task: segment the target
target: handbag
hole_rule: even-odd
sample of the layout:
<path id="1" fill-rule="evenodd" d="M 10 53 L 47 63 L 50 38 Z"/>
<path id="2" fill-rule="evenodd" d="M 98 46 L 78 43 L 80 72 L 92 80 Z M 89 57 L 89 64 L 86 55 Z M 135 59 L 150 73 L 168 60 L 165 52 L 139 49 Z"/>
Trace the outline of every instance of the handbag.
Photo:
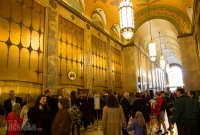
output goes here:
<path id="1" fill-rule="evenodd" d="M 22 128 L 21 131 L 22 131 L 22 135 L 32 135 L 30 134 L 34 132 L 32 131 L 36 131 L 36 124 L 33 124 L 29 121 L 28 120 Z M 35 125 L 35 126 L 34 127 L 34 125 Z"/>

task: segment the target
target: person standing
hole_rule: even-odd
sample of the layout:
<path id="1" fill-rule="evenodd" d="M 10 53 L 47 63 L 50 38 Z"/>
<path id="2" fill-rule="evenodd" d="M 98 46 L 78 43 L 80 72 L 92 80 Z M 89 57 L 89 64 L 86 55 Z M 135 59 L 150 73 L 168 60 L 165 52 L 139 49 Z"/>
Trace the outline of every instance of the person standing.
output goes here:
<path id="1" fill-rule="evenodd" d="M 82 117 L 84 124 L 84 129 L 87 130 L 87 128 L 90 122 L 90 116 L 91 118 L 90 112 L 91 106 L 88 100 L 86 94 L 83 98 L 81 105 L 81 111 L 83 115 Z"/>
<path id="2" fill-rule="evenodd" d="M 106 105 L 103 109 L 102 124 L 102 131 L 104 135 L 121 135 L 121 130 L 123 126 L 124 128 L 127 124 L 126 123 L 126 121 L 122 108 L 119 103 L 117 99 L 114 95 L 110 95 L 108 98 Z"/>
<path id="3" fill-rule="evenodd" d="M 177 87 L 175 93 L 177 97 L 177 98 L 175 101 L 172 113 L 172 117 L 171 122 L 174 123 L 176 122 L 177 126 L 178 132 L 179 135 L 198 135 L 197 124 L 197 122 L 196 121 L 199 114 L 198 106 L 197 102 L 185 94 L 185 90 L 183 88 Z"/>
<path id="4" fill-rule="evenodd" d="M 129 98 L 129 93 L 127 92 L 125 92 L 123 96 L 124 96 L 122 100 L 121 99 L 121 104 L 126 120 L 126 124 L 128 125 L 129 118 L 131 117 L 131 110 L 130 105 L 128 100 Z M 121 130 L 123 130 L 123 134 L 126 135 L 128 135 L 128 132 L 123 129 Z"/>
<path id="5" fill-rule="evenodd" d="M 145 120 L 141 112 L 137 111 L 139 112 L 136 112 L 135 117 L 132 123 L 129 127 L 124 128 L 124 130 L 129 131 L 134 130 L 134 135 L 147 135 L 146 124 Z"/>
<path id="6" fill-rule="evenodd" d="M 49 106 L 51 114 L 51 116 L 52 122 L 58 110 L 57 99 L 52 97 L 52 90 L 50 89 L 46 89 L 44 92 L 45 95 L 47 99 L 47 102 Z"/>
<path id="7" fill-rule="evenodd" d="M 76 93 L 77 92 L 73 91 L 70 93 L 71 103 L 71 107 L 72 121 L 72 135 L 74 135 L 75 131 L 74 133 L 75 129 L 75 124 L 77 129 L 77 134 L 80 135 L 81 135 L 80 130 L 81 115 L 82 113 L 80 111 L 80 103 L 78 99 L 76 97 Z"/>
<path id="8" fill-rule="evenodd" d="M 14 103 L 16 104 L 13 104 L 12 108 L 12 112 L 9 113 L 6 119 L 7 131 L 7 135 L 20 135 L 21 133 L 21 129 L 22 119 L 20 117 L 21 105 L 18 103 Z"/>
<path id="9" fill-rule="evenodd" d="M 32 124 L 36 125 L 36 131 L 29 131 L 34 135 L 51 135 L 51 123 L 52 123 L 51 119 L 50 110 L 48 106 L 47 99 L 45 95 L 39 95 L 36 100 L 35 105 L 33 107 L 29 108 L 28 115 L 28 121 Z"/>
<path id="10" fill-rule="evenodd" d="M 144 100 L 139 92 L 138 91 L 135 95 L 136 99 L 134 103 L 133 102 L 132 111 L 132 117 L 133 119 L 138 111 L 141 112 L 145 120 L 147 128 L 148 133 L 151 131 L 150 126 L 150 119 L 148 109 L 146 105 L 146 104 L 145 100 Z"/>
<path id="11" fill-rule="evenodd" d="M 23 127 L 28 120 L 27 114 L 30 107 L 34 106 L 34 100 L 32 96 L 29 96 L 27 99 L 26 103 L 22 108 L 20 115 L 20 117 L 23 121 L 22 126 L 23 129 Z"/>
<path id="12" fill-rule="evenodd" d="M 59 99 L 58 106 L 59 110 L 56 115 L 53 122 L 52 127 L 52 135 L 71 135 L 72 118 L 71 112 L 69 108 L 70 104 L 69 99 L 69 97 L 61 97 L 63 98 Z M 49 128 L 48 130 L 50 130 Z M 44 135 L 46 135 L 45 133 Z"/>
<path id="13" fill-rule="evenodd" d="M 188 91 L 187 95 L 191 98 L 196 101 L 200 108 L 200 104 L 198 96 L 197 97 L 195 91 L 191 90 L 189 91 Z M 199 134 L 197 135 L 200 135 L 200 114 L 199 112 L 197 121 L 198 127 L 197 125 L 198 132 Z"/>
<path id="14" fill-rule="evenodd" d="M 15 95 L 15 91 L 14 90 L 10 90 L 9 92 L 9 96 L 10 98 L 4 101 L 4 106 L 6 113 L 6 118 L 11 111 L 12 113 L 12 105 L 15 103 L 19 103 L 21 106 L 22 100 L 22 98 L 20 97 L 16 97 Z"/>

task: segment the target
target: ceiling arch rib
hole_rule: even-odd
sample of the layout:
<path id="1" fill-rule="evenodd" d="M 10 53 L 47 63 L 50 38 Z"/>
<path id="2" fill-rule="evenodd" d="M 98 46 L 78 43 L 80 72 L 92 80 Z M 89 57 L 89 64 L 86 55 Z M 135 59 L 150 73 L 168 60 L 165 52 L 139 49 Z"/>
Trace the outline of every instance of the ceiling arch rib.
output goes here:
<path id="1" fill-rule="evenodd" d="M 162 19 L 167 20 L 173 24 L 177 29 L 179 34 L 180 35 L 184 34 L 189 33 L 191 32 L 191 28 L 192 28 L 190 19 L 180 10 L 178 8 L 166 5 L 155 5 L 150 7 L 150 20 L 155 19 Z M 136 28 L 135 26 L 135 31 L 144 23 L 149 20 L 148 11 L 148 9 L 146 8 L 141 9 L 143 10 L 138 11 L 135 15 L 135 22 Z"/>

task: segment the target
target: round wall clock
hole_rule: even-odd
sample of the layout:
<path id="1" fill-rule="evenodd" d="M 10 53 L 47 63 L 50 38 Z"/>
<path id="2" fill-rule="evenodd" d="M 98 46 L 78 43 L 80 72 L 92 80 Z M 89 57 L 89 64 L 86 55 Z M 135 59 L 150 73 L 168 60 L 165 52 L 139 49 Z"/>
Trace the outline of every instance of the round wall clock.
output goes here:
<path id="1" fill-rule="evenodd" d="M 68 78 L 71 80 L 75 80 L 76 78 L 76 73 L 72 71 L 68 72 Z"/>

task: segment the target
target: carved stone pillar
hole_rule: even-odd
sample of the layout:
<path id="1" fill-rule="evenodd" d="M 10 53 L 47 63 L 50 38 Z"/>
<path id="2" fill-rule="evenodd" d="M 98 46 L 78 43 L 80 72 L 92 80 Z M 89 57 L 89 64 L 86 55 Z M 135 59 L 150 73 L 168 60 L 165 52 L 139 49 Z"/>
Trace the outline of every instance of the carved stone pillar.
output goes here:
<path id="1" fill-rule="evenodd" d="M 93 79 L 92 81 L 93 76 L 92 65 L 92 55 L 91 40 L 91 36 L 90 25 L 88 24 L 86 24 L 87 30 L 85 32 L 85 62 L 84 62 L 85 64 L 84 69 L 85 73 L 84 77 L 85 75 L 84 81 L 85 79 L 85 84 L 86 88 L 90 90 L 91 92 L 92 90 L 92 85 L 93 81 L 92 83 Z"/>
<path id="2" fill-rule="evenodd" d="M 197 53 L 193 36 L 186 36 L 188 37 L 183 37 L 179 38 L 180 44 L 181 58 L 182 62 L 183 78 L 184 85 L 186 90 L 198 90 L 200 89 L 200 85 L 199 81 L 200 81 L 199 77 L 199 73 L 197 59 Z"/>
<path id="3" fill-rule="evenodd" d="M 56 90 L 57 86 L 57 78 L 56 80 L 57 72 L 57 38 L 56 34 L 57 28 L 57 14 L 58 16 L 56 9 L 56 4 L 54 0 L 51 0 L 50 3 L 51 6 L 49 7 L 48 14 L 48 27 L 47 40 L 47 44 L 46 51 L 47 49 L 46 58 L 47 61 L 46 66 L 46 70 L 45 68 L 46 74 L 46 87 L 50 88 L 54 90 Z"/>

